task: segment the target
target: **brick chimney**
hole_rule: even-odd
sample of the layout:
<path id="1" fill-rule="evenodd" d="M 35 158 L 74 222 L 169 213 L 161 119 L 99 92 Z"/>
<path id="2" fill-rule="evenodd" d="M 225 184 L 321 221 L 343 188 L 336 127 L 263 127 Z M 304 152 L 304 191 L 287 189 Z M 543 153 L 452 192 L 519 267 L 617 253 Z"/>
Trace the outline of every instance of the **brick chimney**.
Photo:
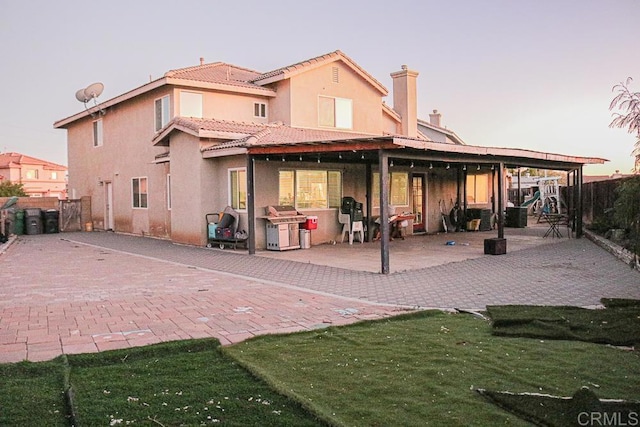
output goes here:
<path id="1" fill-rule="evenodd" d="M 429 114 L 430 122 L 430 124 L 438 127 L 442 127 L 441 124 L 441 113 L 434 109 L 432 114 Z"/>
<path id="2" fill-rule="evenodd" d="M 419 73 L 408 69 L 406 65 L 402 65 L 401 70 L 390 74 L 393 79 L 393 108 L 401 117 L 401 135 L 409 137 L 417 137 L 418 133 L 417 128 L 417 77 Z"/>

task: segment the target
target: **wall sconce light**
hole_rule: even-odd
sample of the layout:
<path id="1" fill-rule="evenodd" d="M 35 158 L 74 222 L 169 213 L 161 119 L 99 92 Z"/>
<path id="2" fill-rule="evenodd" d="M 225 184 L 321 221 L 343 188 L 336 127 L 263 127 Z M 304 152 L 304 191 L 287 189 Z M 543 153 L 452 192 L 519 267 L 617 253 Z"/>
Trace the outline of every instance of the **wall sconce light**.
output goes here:
<path id="1" fill-rule="evenodd" d="M 320 163 L 320 156 L 318 155 L 317 163 Z"/>
<path id="2" fill-rule="evenodd" d="M 477 170 L 479 171 L 481 168 L 479 164 L 478 163 Z"/>
<path id="3" fill-rule="evenodd" d="M 365 157 L 364 152 L 361 156 L 361 159 L 365 159 Z"/>
<path id="4" fill-rule="evenodd" d="M 491 168 L 492 172 L 494 170 L 494 166 L 492 163 Z"/>
<path id="5" fill-rule="evenodd" d="M 429 168 L 431 171 L 433 168 L 433 167 L 432 163 L 430 163 Z"/>
<path id="6" fill-rule="evenodd" d="M 390 165 L 390 167 L 393 167 L 394 165 L 393 160 L 391 160 Z"/>
<path id="7" fill-rule="evenodd" d="M 343 154 L 339 153 L 339 159 L 342 159 L 342 155 Z"/>
<path id="8" fill-rule="evenodd" d="M 299 161 L 302 161 L 302 155 L 299 156 Z"/>
<path id="9" fill-rule="evenodd" d="M 282 162 L 285 162 L 285 158 L 284 155 L 282 158 Z"/>
<path id="10" fill-rule="evenodd" d="M 269 161 L 269 156 L 266 156 L 266 161 Z"/>
<path id="11" fill-rule="evenodd" d="M 467 169 L 466 165 L 467 164 L 463 165 L 463 171 L 466 171 Z"/>
<path id="12" fill-rule="evenodd" d="M 414 168 L 414 162 L 412 161 L 410 165 L 410 168 Z"/>
<path id="13" fill-rule="evenodd" d="M 448 164 L 447 163 L 446 169 L 450 169 L 450 165 Z"/>

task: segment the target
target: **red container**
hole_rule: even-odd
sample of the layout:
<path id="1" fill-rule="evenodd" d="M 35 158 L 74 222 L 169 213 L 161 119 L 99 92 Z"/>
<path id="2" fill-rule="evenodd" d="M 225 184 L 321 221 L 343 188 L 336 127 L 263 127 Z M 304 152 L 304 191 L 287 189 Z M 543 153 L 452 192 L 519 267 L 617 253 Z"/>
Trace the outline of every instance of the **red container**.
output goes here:
<path id="1" fill-rule="evenodd" d="M 303 229 L 308 230 L 313 230 L 317 229 L 318 223 L 318 217 L 316 216 L 307 216 L 305 221 L 302 226 Z"/>

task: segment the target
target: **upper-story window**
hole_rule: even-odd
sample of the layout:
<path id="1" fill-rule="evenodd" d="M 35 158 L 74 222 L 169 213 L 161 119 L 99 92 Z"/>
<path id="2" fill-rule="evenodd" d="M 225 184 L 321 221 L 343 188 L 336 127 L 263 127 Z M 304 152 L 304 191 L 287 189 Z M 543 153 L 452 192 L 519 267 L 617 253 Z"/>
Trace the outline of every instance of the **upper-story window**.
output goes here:
<path id="1" fill-rule="evenodd" d="M 25 178 L 27 179 L 38 179 L 39 177 L 39 173 L 38 169 L 30 169 L 26 170 Z"/>
<path id="2" fill-rule="evenodd" d="M 324 127 L 330 127 L 344 129 L 352 129 L 353 125 L 353 115 L 352 100 L 350 99 L 319 96 L 319 126 Z"/>
<path id="3" fill-rule="evenodd" d="M 185 91 L 181 91 L 180 96 L 180 116 L 186 117 L 203 118 L 203 95 L 199 93 Z"/>
<path id="4" fill-rule="evenodd" d="M 169 122 L 170 110 L 170 98 L 168 95 L 161 98 L 155 100 L 155 131 L 159 131 L 161 129 Z"/>
<path id="5" fill-rule="evenodd" d="M 93 121 L 93 145 L 94 147 L 98 147 L 103 145 L 103 126 L 102 119 L 98 119 L 98 120 Z"/>
<path id="6" fill-rule="evenodd" d="M 254 117 L 266 118 L 266 104 L 264 103 L 254 103 Z"/>
<path id="7" fill-rule="evenodd" d="M 57 172 L 56 171 L 52 171 L 51 174 L 51 179 L 53 180 L 57 180 L 58 178 Z"/>

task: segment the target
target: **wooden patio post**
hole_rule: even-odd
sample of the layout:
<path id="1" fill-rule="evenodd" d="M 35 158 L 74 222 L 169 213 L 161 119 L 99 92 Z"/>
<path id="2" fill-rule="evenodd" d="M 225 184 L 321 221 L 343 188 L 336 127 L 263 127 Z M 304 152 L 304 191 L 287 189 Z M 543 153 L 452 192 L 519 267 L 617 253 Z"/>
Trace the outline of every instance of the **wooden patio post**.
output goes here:
<path id="1" fill-rule="evenodd" d="M 390 229 L 388 220 L 389 214 L 389 192 L 388 153 L 383 150 L 378 150 L 380 183 L 380 207 L 381 257 L 381 272 L 384 274 L 389 274 L 390 270 L 389 261 L 389 233 Z"/>
<path id="2" fill-rule="evenodd" d="M 248 250 L 250 255 L 254 255 L 256 251 L 256 241 L 255 232 L 256 228 L 255 209 L 255 182 L 254 177 L 255 159 L 253 155 L 247 155 L 247 205 L 248 227 Z"/>

